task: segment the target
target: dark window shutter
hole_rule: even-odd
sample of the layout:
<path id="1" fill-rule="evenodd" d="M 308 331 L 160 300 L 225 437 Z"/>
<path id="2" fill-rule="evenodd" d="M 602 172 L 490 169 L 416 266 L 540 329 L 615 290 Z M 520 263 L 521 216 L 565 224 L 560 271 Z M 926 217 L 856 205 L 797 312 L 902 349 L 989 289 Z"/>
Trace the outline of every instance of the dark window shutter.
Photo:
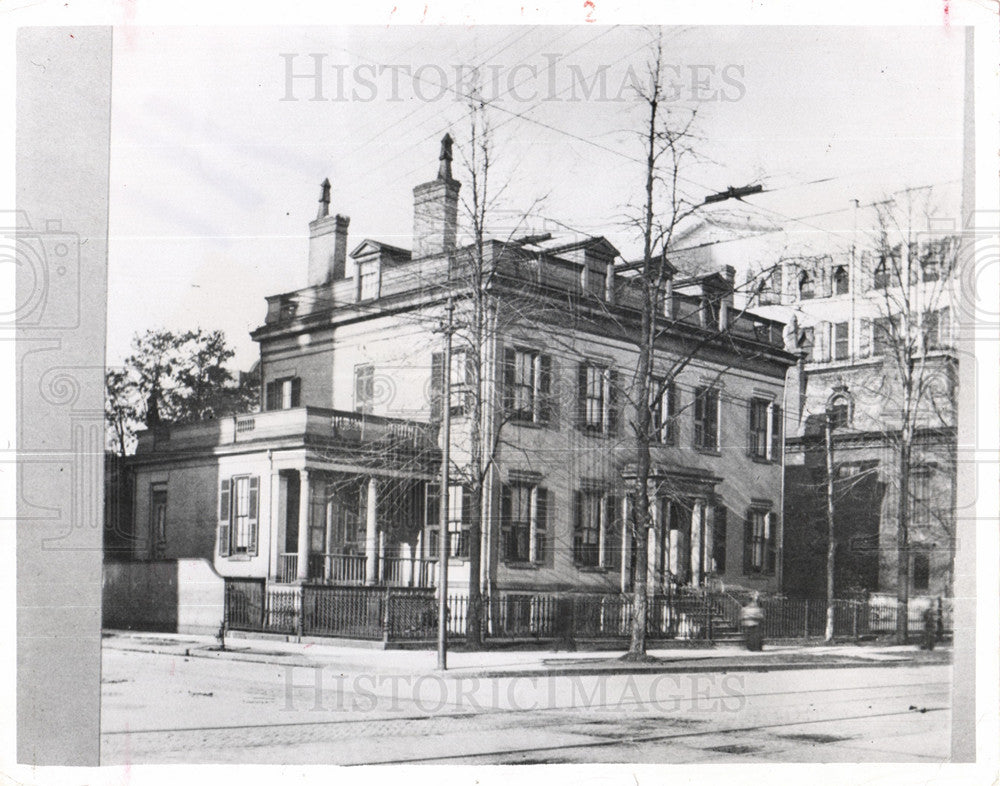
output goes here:
<path id="1" fill-rule="evenodd" d="M 587 386 L 587 363 L 580 363 L 578 370 L 578 386 L 577 409 L 577 426 L 582 429 L 586 429 L 586 408 Z"/>
<path id="2" fill-rule="evenodd" d="M 430 408 L 432 420 L 441 420 L 442 414 L 443 378 L 444 360 L 444 356 L 442 352 L 433 352 L 431 359 L 430 394 Z"/>
<path id="3" fill-rule="evenodd" d="M 698 387 L 695 391 L 695 399 L 693 411 L 694 415 L 694 443 L 696 447 L 702 447 L 704 443 L 705 389 Z"/>
<path id="4" fill-rule="evenodd" d="M 751 399 L 748 404 L 748 418 L 746 451 L 748 456 L 754 455 L 754 436 L 758 425 L 756 421 L 756 399 Z"/>
<path id="5" fill-rule="evenodd" d="M 672 445 L 677 445 L 677 425 L 676 418 L 679 410 L 678 389 L 674 382 L 671 381 L 667 386 L 665 394 L 668 396 L 667 405 L 667 410 L 668 418 L 666 428 L 666 443 Z"/>
<path id="6" fill-rule="evenodd" d="M 554 567 L 554 539 L 552 529 L 552 523 L 550 519 L 550 506 L 549 493 L 547 489 L 539 487 L 537 491 L 537 526 L 544 532 L 544 536 L 539 539 L 538 547 L 540 551 L 539 561 L 546 567 Z"/>
<path id="7" fill-rule="evenodd" d="M 291 378 L 290 384 L 291 388 L 291 393 L 290 397 L 291 401 L 290 407 L 295 408 L 301 406 L 301 380 L 299 377 Z"/>
<path id="8" fill-rule="evenodd" d="M 258 519 L 259 497 L 259 476 L 253 476 L 249 478 L 249 500 L 248 523 L 248 553 L 251 555 L 258 555 Z"/>
<path id="9" fill-rule="evenodd" d="M 717 573 L 724 573 L 726 569 L 727 518 L 727 508 L 723 505 L 717 505 L 714 510 L 713 533 L 714 540 L 713 547 L 713 555 L 715 562 L 715 569 Z"/>
<path id="10" fill-rule="evenodd" d="M 772 408 L 772 434 L 771 457 L 773 461 L 778 462 L 782 461 L 782 445 L 783 415 L 781 406 L 775 403 Z"/>
<path id="11" fill-rule="evenodd" d="M 573 491 L 572 517 L 573 523 L 573 558 L 575 562 L 581 562 L 581 557 L 580 548 L 582 533 L 583 495 L 580 490 Z"/>
<path id="12" fill-rule="evenodd" d="M 278 381 L 271 381 L 266 384 L 265 389 L 265 400 L 264 407 L 265 411 L 271 411 L 279 407 L 278 398 Z"/>
<path id="13" fill-rule="evenodd" d="M 611 368 L 608 373 L 608 421 L 606 425 L 606 430 L 608 434 L 617 434 L 618 430 L 620 417 L 619 410 L 619 376 L 617 370 Z"/>
<path id="14" fill-rule="evenodd" d="M 230 494 L 231 480 L 227 478 L 220 481 L 219 507 L 218 516 L 219 520 L 218 533 L 219 543 L 218 547 L 219 555 L 223 557 L 229 556 L 230 550 L 230 540 L 229 536 L 230 526 Z"/>
<path id="15" fill-rule="evenodd" d="M 606 567 L 617 569 L 621 568 L 623 533 L 623 528 L 621 516 L 621 498 L 616 495 L 608 495 L 605 500 L 606 506 L 606 524 L 605 541 L 606 545 L 605 562 Z"/>
<path id="16" fill-rule="evenodd" d="M 752 547 L 753 525 L 752 518 L 748 515 L 744 522 L 743 555 L 743 574 L 747 575 L 751 573 L 752 557 Z"/>
<path id="17" fill-rule="evenodd" d="M 516 355 L 516 351 L 510 347 L 505 347 L 503 354 L 502 374 L 503 386 L 503 405 L 505 414 L 508 416 L 513 412 L 514 404 L 515 371 Z"/>
<path id="18" fill-rule="evenodd" d="M 552 388 L 552 365 L 551 356 L 543 354 L 539 356 L 539 371 L 538 392 L 539 400 L 537 404 L 539 415 L 539 421 L 544 424 L 550 423 L 554 418 Z"/>
<path id="19" fill-rule="evenodd" d="M 511 529 L 512 509 L 512 488 L 508 485 L 503 483 L 501 493 L 500 549 L 500 560 L 507 561 L 509 555 L 512 547 L 511 541 L 512 535 Z"/>

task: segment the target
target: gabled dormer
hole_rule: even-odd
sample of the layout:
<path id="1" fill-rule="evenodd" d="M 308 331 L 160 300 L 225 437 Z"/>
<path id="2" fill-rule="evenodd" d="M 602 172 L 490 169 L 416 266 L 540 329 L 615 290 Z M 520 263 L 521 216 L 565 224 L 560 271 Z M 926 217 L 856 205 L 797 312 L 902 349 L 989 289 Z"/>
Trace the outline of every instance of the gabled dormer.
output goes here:
<path id="1" fill-rule="evenodd" d="M 355 291 L 357 302 L 376 299 L 381 295 L 381 284 L 383 272 L 411 260 L 411 251 L 370 239 L 366 239 L 351 252 L 350 257 L 355 263 Z"/>

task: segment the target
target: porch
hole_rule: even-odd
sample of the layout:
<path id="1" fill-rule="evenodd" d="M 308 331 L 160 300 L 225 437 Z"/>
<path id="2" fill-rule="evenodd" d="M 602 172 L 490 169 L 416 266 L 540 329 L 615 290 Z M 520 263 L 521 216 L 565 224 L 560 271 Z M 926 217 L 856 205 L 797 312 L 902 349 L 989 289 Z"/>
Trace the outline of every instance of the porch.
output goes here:
<path id="1" fill-rule="evenodd" d="M 437 560 L 428 558 L 375 556 L 373 565 L 369 567 L 367 555 L 336 553 L 309 554 L 307 573 L 304 580 L 313 583 L 346 586 L 378 586 L 432 588 L 437 584 Z M 279 559 L 275 581 L 280 584 L 292 584 L 302 580 L 298 576 L 298 553 L 281 553 Z"/>

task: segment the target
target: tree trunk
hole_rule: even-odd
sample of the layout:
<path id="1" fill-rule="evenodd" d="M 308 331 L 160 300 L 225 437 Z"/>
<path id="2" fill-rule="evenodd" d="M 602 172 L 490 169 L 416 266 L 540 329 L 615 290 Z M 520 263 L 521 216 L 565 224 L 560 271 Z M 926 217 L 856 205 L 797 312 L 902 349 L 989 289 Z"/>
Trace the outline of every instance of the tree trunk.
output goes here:
<path id="1" fill-rule="evenodd" d="M 896 644 L 906 644 L 908 640 L 909 556 L 908 544 L 909 482 L 911 450 L 912 446 L 908 425 L 904 423 L 900 436 L 899 461 L 899 485 L 897 509 L 897 596 Z"/>

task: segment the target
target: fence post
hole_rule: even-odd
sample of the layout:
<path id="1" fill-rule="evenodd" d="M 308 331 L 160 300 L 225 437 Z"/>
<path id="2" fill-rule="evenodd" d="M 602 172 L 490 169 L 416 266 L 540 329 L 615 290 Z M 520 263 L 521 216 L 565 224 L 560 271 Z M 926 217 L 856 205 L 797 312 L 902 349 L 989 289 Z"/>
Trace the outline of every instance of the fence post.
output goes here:
<path id="1" fill-rule="evenodd" d="M 705 613 L 706 617 L 705 622 L 705 628 L 707 639 L 710 643 L 713 639 L 712 622 L 712 607 L 710 595 L 706 592 L 706 596 Z"/>
<path id="2" fill-rule="evenodd" d="M 805 598 L 804 628 L 804 635 L 807 640 L 810 636 L 809 619 L 809 600 Z"/>
<path id="3" fill-rule="evenodd" d="M 298 613 L 296 619 L 295 627 L 297 632 L 297 636 L 301 639 L 304 633 L 305 601 L 305 585 L 299 585 L 297 592 L 298 601 Z M 295 610 L 295 596 L 293 596 L 293 614 Z"/>
<path id="4" fill-rule="evenodd" d="M 858 623 L 859 601 L 852 601 L 852 636 L 856 641 L 858 638 Z"/>
<path id="5" fill-rule="evenodd" d="M 388 643 L 390 635 L 391 621 L 390 623 L 391 607 L 391 588 L 387 586 L 385 589 L 383 614 L 382 617 L 382 636 L 383 644 Z"/>

